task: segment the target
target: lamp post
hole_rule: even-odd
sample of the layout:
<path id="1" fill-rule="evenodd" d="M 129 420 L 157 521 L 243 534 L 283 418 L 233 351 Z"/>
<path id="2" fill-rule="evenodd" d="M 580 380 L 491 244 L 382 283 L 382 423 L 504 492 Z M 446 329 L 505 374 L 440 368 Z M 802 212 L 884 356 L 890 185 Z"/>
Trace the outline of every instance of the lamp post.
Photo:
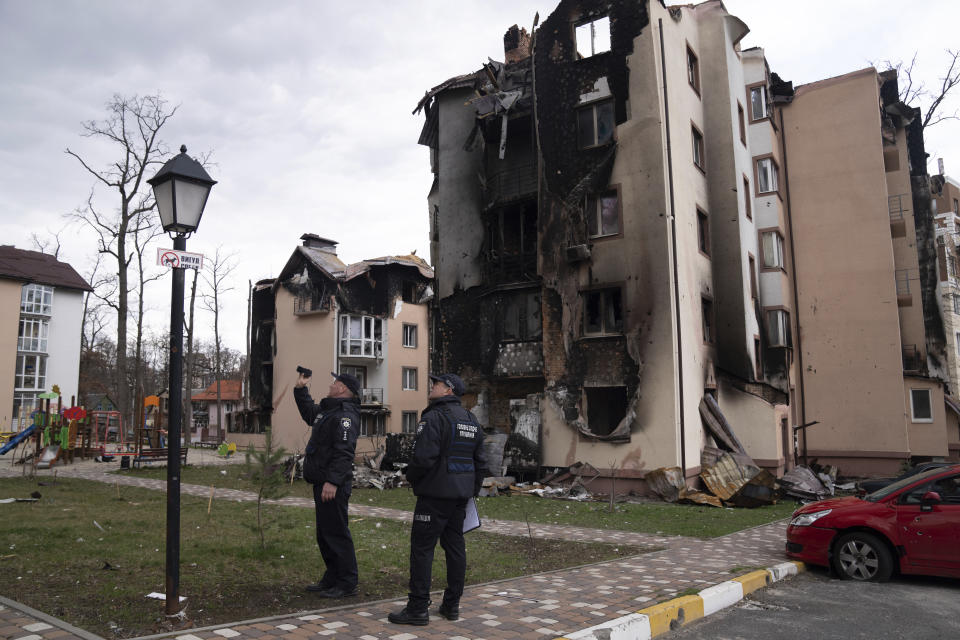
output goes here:
<path id="1" fill-rule="evenodd" d="M 180 494 L 180 471 L 182 404 L 182 354 L 184 298 L 184 268 L 176 265 L 173 269 L 170 332 L 168 450 L 166 540 L 166 573 L 165 610 L 167 615 L 176 615 L 179 610 Z M 148 182 L 153 190 L 163 229 L 173 237 L 175 251 L 186 251 L 186 238 L 198 227 L 211 188 L 216 183 L 198 162 L 187 155 L 185 146 L 180 146 L 180 153 L 168 161 Z"/>

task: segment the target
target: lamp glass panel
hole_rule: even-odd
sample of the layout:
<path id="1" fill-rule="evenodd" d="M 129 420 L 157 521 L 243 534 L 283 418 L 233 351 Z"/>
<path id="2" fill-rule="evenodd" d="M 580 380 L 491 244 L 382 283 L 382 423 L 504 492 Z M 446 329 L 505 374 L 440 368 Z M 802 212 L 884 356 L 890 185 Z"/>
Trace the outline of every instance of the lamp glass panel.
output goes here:
<path id="1" fill-rule="evenodd" d="M 209 191 L 209 186 L 199 185 L 194 183 L 177 180 L 176 189 L 176 222 L 179 227 L 195 230 L 199 223 Z"/>
<path id="2" fill-rule="evenodd" d="M 174 215 L 172 193 L 172 181 L 167 181 L 153 186 L 154 195 L 157 203 L 162 227 L 166 229 L 172 225 L 174 221 Z"/>

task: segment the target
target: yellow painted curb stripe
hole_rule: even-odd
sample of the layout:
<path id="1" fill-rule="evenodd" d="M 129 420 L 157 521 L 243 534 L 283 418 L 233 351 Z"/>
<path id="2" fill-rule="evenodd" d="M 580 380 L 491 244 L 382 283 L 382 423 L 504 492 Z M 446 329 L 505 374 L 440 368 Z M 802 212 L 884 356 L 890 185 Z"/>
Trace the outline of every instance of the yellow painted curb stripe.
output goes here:
<path id="1" fill-rule="evenodd" d="M 754 571 L 733 579 L 733 580 L 742 584 L 744 596 L 766 586 L 771 580 L 769 572 L 766 569 Z"/>
<path id="2" fill-rule="evenodd" d="M 647 615 L 650 621 L 651 635 L 656 636 L 703 617 L 703 600 L 698 596 L 684 596 L 640 610 L 636 613 Z"/>

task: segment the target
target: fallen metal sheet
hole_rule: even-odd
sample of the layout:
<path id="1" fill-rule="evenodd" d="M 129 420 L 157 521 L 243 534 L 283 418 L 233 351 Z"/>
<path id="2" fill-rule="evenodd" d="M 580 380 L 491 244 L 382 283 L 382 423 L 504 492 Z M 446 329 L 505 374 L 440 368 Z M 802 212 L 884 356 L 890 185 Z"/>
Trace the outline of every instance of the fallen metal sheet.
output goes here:
<path id="1" fill-rule="evenodd" d="M 732 454 L 724 453 L 712 467 L 707 467 L 701 471 L 700 476 L 709 491 L 724 501 L 729 500 L 752 478 L 760 472 L 759 468 L 752 464 L 745 465 L 738 462 Z"/>
<path id="2" fill-rule="evenodd" d="M 731 503 L 738 507 L 752 508 L 775 504 L 777 499 L 777 482 L 772 474 L 765 470 L 761 470 L 756 474 L 730 499 Z"/>
<path id="3" fill-rule="evenodd" d="M 689 503 L 701 505 L 710 506 L 721 508 L 724 506 L 718 497 L 703 492 L 692 490 L 685 490 L 681 496 L 679 502 L 684 503 Z"/>
<path id="4" fill-rule="evenodd" d="M 667 502 L 677 502 L 681 495 L 686 489 L 685 481 L 682 470 L 678 467 L 663 467 L 647 472 L 643 479 L 647 482 L 648 487 L 657 495 Z"/>
<path id="5" fill-rule="evenodd" d="M 706 396 L 701 401 L 699 407 L 699 412 L 705 426 L 720 446 L 729 451 L 738 451 L 737 447 L 729 437 L 710 409 L 705 400 Z"/>
<path id="6" fill-rule="evenodd" d="M 830 494 L 827 489 L 809 467 L 798 466 L 785 474 L 780 480 L 781 486 L 785 494 L 803 499 L 820 500 Z"/>
<path id="7" fill-rule="evenodd" d="M 747 452 L 737 437 L 732 427 L 723 414 L 715 398 L 712 395 L 706 394 L 703 399 L 712 415 L 717 421 L 734 446 L 733 451 L 737 451 L 744 454 Z"/>

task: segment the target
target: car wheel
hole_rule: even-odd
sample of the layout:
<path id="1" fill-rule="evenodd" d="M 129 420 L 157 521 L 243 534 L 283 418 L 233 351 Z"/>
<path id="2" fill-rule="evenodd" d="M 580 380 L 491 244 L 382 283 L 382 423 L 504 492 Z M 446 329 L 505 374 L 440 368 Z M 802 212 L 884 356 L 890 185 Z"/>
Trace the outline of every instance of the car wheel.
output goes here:
<path id="1" fill-rule="evenodd" d="M 888 580 L 893 571 L 893 557 L 887 545 L 875 535 L 862 532 L 852 532 L 839 538 L 835 546 L 832 560 L 834 569 L 841 579 L 880 582 Z"/>

